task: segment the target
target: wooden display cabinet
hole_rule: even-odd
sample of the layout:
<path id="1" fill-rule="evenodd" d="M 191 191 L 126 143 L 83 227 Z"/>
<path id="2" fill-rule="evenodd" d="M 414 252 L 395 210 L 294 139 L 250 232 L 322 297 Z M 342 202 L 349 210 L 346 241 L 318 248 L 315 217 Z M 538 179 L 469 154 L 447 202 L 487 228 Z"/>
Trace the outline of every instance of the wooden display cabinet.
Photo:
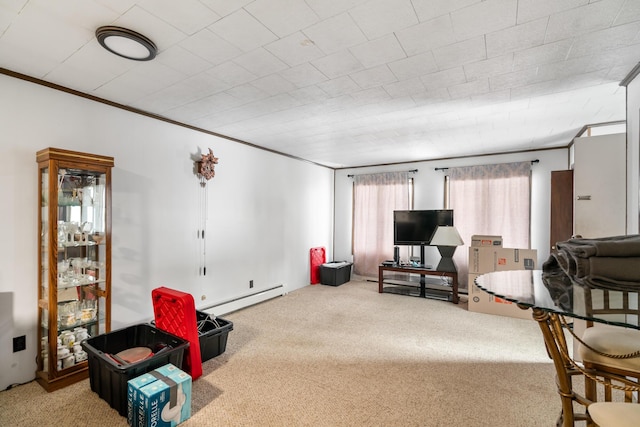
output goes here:
<path id="1" fill-rule="evenodd" d="M 87 355 L 79 344 L 82 340 L 110 331 L 111 317 L 111 171 L 114 164 L 114 158 L 53 148 L 46 148 L 37 153 L 39 192 L 38 239 L 38 336 L 40 349 L 38 353 L 36 379 L 47 391 L 53 391 L 88 377 Z"/>

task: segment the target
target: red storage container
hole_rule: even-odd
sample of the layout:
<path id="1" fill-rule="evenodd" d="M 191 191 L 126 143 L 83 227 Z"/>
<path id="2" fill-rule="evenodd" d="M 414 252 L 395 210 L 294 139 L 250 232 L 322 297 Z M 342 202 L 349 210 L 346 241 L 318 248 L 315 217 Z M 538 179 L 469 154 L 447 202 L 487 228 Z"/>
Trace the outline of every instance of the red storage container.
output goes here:
<path id="1" fill-rule="evenodd" d="M 182 369 L 191 375 L 193 381 L 202 375 L 202 361 L 201 357 L 199 335 L 197 327 L 197 319 L 193 295 L 165 287 L 162 287 L 152 290 L 152 298 L 154 310 L 155 324 L 157 328 L 189 341 L 189 346 L 185 351 L 185 355 Z"/>
<path id="2" fill-rule="evenodd" d="M 310 248 L 310 284 L 316 284 L 320 283 L 320 268 L 322 264 L 326 263 L 326 251 L 324 247 Z"/>

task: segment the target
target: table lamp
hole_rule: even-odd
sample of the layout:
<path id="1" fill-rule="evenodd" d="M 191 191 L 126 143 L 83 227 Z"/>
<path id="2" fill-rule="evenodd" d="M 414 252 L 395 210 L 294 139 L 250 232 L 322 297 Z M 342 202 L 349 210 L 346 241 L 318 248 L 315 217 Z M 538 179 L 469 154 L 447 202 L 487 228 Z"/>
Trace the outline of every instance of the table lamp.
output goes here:
<path id="1" fill-rule="evenodd" d="M 438 250 L 441 255 L 441 259 L 436 270 L 440 271 L 455 272 L 456 270 L 455 264 L 452 258 L 455 252 L 457 246 L 463 245 L 464 243 L 457 230 L 454 226 L 438 226 L 431 240 L 430 245 L 438 247 Z"/>

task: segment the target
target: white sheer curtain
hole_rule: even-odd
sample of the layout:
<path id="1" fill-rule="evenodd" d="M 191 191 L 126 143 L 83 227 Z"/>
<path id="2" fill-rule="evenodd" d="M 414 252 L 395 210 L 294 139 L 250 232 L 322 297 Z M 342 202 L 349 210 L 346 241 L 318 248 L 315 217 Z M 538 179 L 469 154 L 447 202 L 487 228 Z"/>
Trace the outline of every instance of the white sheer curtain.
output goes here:
<path id="1" fill-rule="evenodd" d="M 501 235 L 503 239 L 503 246 L 513 248 L 530 248 L 530 196 L 531 162 L 517 162 L 489 165 L 449 168 L 448 173 L 450 180 L 450 208 L 454 210 L 454 223 L 466 245 L 456 251 L 454 259 L 458 268 L 459 284 L 466 289 L 468 273 L 468 250 L 472 235 Z"/>
<path id="2" fill-rule="evenodd" d="M 409 179 L 408 172 L 389 172 L 385 173 L 358 175 L 354 176 L 354 206 L 353 231 L 354 273 L 363 276 L 377 276 L 379 263 L 387 259 L 393 259 L 393 210 L 409 210 Z"/>

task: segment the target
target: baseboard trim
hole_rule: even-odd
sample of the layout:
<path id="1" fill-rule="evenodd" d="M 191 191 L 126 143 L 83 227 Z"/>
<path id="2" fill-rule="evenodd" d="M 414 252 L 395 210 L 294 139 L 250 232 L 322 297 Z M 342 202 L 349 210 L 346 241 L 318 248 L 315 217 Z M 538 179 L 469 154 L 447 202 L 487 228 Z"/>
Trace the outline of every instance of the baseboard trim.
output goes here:
<path id="1" fill-rule="evenodd" d="M 221 302 L 207 307 L 197 309 L 200 311 L 218 316 L 224 315 L 265 301 L 271 299 L 285 295 L 286 293 L 284 285 L 280 284 L 271 288 Z"/>

